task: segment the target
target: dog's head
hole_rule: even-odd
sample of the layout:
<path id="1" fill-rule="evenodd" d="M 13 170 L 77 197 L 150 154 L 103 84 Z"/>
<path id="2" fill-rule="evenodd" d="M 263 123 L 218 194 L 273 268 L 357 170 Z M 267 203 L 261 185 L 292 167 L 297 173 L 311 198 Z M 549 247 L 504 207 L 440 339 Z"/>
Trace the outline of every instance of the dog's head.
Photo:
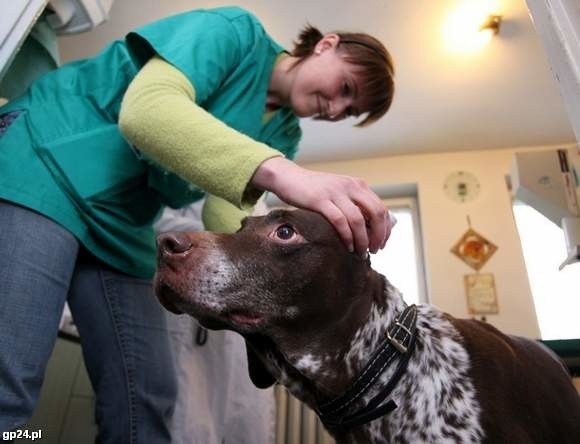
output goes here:
<path id="1" fill-rule="evenodd" d="M 158 265 L 155 282 L 156 293 L 164 306 L 172 312 L 190 314 L 199 320 L 202 325 L 212 329 L 232 329 L 249 339 L 258 337 L 266 339 L 280 349 L 308 348 L 313 335 L 318 337 L 349 334 L 343 320 L 367 305 L 361 299 L 367 276 L 371 271 L 368 260 L 362 260 L 354 253 L 349 253 L 331 225 L 319 214 L 303 210 L 290 211 L 276 210 L 263 217 L 250 217 L 245 219 L 240 230 L 235 234 L 200 233 L 168 233 L 158 237 Z M 254 359 L 250 349 L 250 375 L 257 386 L 266 386 L 274 382 Z"/>

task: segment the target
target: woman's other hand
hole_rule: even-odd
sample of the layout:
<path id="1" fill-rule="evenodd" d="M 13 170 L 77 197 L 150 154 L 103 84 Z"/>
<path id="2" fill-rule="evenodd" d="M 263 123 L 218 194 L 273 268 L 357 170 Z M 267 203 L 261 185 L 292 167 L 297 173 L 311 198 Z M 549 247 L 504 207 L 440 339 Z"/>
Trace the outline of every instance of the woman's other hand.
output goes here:
<path id="1" fill-rule="evenodd" d="M 272 192 L 289 205 L 318 212 L 327 218 L 337 231 L 345 244 L 350 251 L 356 251 L 362 257 L 366 256 L 367 249 L 374 253 L 383 248 L 390 235 L 394 222 L 381 199 L 369 188 L 368 184 L 361 179 L 353 177 L 309 170 L 301 167 L 293 162 L 282 157 L 274 157 L 263 162 L 252 177 L 252 186 Z"/>

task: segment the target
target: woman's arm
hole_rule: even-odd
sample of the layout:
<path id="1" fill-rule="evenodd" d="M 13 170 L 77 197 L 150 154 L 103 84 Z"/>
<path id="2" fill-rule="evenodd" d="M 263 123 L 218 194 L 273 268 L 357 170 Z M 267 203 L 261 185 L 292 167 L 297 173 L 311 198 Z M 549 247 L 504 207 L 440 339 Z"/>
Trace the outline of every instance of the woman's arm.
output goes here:
<path id="1" fill-rule="evenodd" d="M 195 104 L 195 91 L 188 79 L 178 70 L 158 57 L 153 57 L 140 71 L 130 85 L 124 97 L 119 118 L 119 127 L 126 139 L 149 157 L 186 180 L 197 185 L 209 193 L 222 197 L 238 207 L 252 207 L 263 192 L 251 185 L 250 180 L 256 169 L 264 160 L 281 155 L 281 153 L 234 130 Z"/>

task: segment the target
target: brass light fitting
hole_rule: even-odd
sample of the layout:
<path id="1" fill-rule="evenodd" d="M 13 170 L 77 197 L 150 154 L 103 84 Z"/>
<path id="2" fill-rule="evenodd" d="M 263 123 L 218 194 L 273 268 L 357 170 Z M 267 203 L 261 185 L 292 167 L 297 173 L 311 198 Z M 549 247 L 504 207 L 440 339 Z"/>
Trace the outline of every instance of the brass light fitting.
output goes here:
<path id="1" fill-rule="evenodd" d="M 493 34 L 494 35 L 498 34 L 502 20 L 502 16 L 500 15 L 489 15 L 480 26 L 479 29 L 481 31 L 487 30 L 491 30 Z"/>

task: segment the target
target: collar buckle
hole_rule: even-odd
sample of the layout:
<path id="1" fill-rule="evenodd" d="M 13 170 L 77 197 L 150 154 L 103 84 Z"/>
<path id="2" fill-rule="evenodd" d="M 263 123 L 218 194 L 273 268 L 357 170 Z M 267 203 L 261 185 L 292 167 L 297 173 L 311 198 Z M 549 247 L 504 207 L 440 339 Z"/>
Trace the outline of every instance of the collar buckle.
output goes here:
<path id="1" fill-rule="evenodd" d="M 405 346 L 398 340 L 393 337 L 387 332 L 387 338 L 391 344 L 392 345 L 402 354 L 406 354 L 408 350 L 409 349 Z"/>
<path id="2" fill-rule="evenodd" d="M 403 344 L 400 340 L 393 337 L 387 330 L 387 338 L 391 345 L 397 349 L 401 354 L 406 354 L 409 348 Z M 411 337 L 413 336 L 413 333 L 403 324 L 397 319 L 395 322 L 396 327 L 405 332 Z"/>

